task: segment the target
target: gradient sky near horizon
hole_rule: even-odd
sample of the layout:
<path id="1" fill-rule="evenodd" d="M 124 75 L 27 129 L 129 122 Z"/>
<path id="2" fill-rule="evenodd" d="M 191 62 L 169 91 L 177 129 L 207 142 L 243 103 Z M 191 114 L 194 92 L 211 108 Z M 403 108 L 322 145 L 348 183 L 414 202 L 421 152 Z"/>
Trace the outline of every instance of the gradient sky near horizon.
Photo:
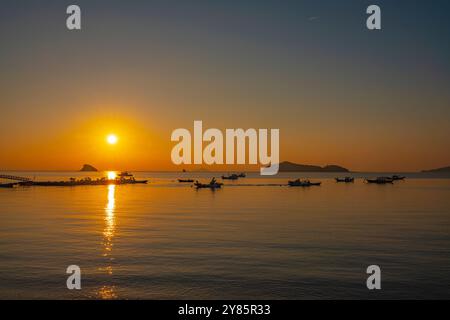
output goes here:
<path id="1" fill-rule="evenodd" d="M 32 1 L 2 0 L 0 10 L 0 170 L 44 169 L 49 170 L 79 169 L 84 162 L 102 169 L 155 170 L 177 169 L 170 162 L 170 133 L 177 128 L 192 128 L 194 120 L 203 120 L 205 128 L 280 128 L 280 159 L 307 164 L 338 164 L 356 171 L 412 171 L 450 165 L 450 18 L 450 2 L 442 0 L 428 1 L 330 1 L 214 1 Z M 66 30 L 66 7 L 76 3 L 82 8 L 82 31 Z M 378 4 L 382 10 L 382 31 L 366 30 L 366 9 L 369 4 Z M 104 142 L 108 133 L 117 133 L 120 142 L 113 147 Z"/>

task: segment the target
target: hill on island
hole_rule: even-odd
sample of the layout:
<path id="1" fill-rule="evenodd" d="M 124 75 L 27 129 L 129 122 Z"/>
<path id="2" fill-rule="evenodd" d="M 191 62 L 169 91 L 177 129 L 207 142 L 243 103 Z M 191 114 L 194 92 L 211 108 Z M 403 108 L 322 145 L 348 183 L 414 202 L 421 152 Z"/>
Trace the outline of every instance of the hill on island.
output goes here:
<path id="1" fill-rule="evenodd" d="M 315 165 L 310 165 L 298 164 L 286 161 L 280 163 L 279 168 L 279 172 L 348 172 L 350 171 L 346 168 L 336 165 L 328 165 L 323 167 Z"/>
<path id="2" fill-rule="evenodd" d="M 94 167 L 88 164 L 84 164 L 80 171 L 83 172 L 97 172 L 98 170 Z"/>
<path id="3" fill-rule="evenodd" d="M 426 170 L 422 170 L 422 172 L 434 172 L 438 173 L 443 172 L 450 172 L 450 166 L 446 166 L 448 167 L 443 167 L 434 169 Z"/>

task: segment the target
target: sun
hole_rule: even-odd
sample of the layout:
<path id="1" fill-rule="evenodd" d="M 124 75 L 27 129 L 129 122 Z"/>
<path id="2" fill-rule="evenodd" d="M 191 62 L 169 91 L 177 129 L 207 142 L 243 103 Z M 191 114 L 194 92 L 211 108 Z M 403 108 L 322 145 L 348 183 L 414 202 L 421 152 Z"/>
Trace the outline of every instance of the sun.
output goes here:
<path id="1" fill-rule="evenodd" d="M 106 139 L 107 143 L 113 145 L 117 143 L 118 142 L 118 138 L 115 134 L 111 134 L 109 135 L 108 135 Z"/>
<path id="2" fill-rule="evenodd" d="M 108 181 L 109 180 L 115 180 L 117 176 L 116 172 L 112 171 L 108 171 L 107 174 Z"/>

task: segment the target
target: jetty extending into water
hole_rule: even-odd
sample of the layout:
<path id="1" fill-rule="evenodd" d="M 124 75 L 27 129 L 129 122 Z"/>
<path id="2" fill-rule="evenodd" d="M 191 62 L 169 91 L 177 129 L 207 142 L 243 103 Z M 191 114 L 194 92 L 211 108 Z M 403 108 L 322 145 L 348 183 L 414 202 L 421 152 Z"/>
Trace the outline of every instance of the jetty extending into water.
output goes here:
<path id="1" fill-rule="evenodd" d="M 58 186 L 63 187 L 86 186 L 111 185 L 141 184 L 146 184 L 149 180 L 136 180 L 133 175 L 127 173 L 126 175 L 122 174 L 116 178 L 112 179 L 108 179 L 104 177 L 96 179 L 87 178 L 79 179 L 71 178 L 67 181 L 35 181 L 28 178 L 15 176 L 5 175 L 0 175 L 0 179 L 5 179 L 17 181 L 12 183 L 4 184 L 0 185 L 1 186 L 6 188 L 10 188 L 18 186 Z"/>

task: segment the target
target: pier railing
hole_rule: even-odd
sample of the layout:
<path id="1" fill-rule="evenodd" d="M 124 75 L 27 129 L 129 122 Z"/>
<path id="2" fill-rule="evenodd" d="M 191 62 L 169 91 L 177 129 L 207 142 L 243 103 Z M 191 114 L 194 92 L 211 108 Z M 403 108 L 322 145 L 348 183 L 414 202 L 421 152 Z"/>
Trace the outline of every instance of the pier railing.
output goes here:
<path id="1" fill-rule="evenodd" d="M 33 181 L 29 178 L 17 176 L 7 175 L 0 175 L 0 179 L 1 179 L 13 180 L 18 181 L 26 182 Z"/>

